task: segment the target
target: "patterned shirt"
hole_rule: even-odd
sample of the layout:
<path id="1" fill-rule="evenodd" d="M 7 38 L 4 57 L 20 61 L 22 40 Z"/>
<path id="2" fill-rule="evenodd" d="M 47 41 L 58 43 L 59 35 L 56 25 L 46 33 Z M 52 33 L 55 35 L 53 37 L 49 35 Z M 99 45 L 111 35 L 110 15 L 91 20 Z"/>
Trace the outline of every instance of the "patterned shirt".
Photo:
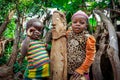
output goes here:
<path id="1" fill-rule="evenodd" d="M 67 58 L 68 62 L 67 60 L 68 64 L 67 65 L 68 69 L 68 73 L 71 74 L 75 73 L 73 72 L 75 71 L 79 73 L 80 74 L 88 73 L 90 67 L 94 60 L 96 49 L 95 45 L 96 41 L 94 37 L 91 35 L 87 33 L 89 32 L 85 31 L 84 31 L 78 34 L 76 34 L 72 31 L 68 31 L 67 34 L 66 33 L 68 40 L 67 38 L 68 42 L 67 47 L 68 47 L 67 49 L 68 53 Z"/>
<path id="2" fill-rule="evenodd" d="M 41 78 L 44 77 L 48 77 L 50 74 L 49 62 L 50 62 L 48 54 L 46 50 L 46 44 L 44 42 L 37 40 L 30 40 L 28 51 L 27 55 L 28 65 L 25 72 L 24 76 L 28 78 L 35 79 Z"/>
<path id="3" fill-rule="evenodd" d="M 73 74 L 75 70 L 76 69 L 82 64 L 85 59 L 86 53 L 85 55 L 86 52 L 85 51 L 86 45 L 85 47 L 86 43 L 85 44 L 86 40 L 86 37 L 83 35 L 85 35 L 84 31 L 83 33 L 76 34 L 72 32 L 70 32 L 68 36 L 68 44 L 67 45 L 68 49 L 68 53 L 67 57 L 68 61 L 68 72 L 69 74 Z"/>

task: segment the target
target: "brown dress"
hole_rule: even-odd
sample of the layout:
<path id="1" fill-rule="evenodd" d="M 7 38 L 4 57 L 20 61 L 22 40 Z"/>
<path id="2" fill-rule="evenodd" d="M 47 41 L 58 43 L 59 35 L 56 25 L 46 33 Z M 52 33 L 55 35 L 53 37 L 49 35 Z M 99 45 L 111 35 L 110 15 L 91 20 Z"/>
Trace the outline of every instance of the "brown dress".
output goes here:
<path id="1" fill-rule="evenodd" d="M 67 58 L 68 62 L 67 60 L 68 64 L 68 67 L 67 65 L 68 69 L 68 74 L 73 74 L 73 73 L 77 68 L 81 66 L 81 65 L 85 59 L 86 55 L 86 49 L 85 51 L 86 47 L 86 43 L 87 37 L 84 35 L 88 33 L 87 31 L 84 31 L 78 34 L 75 34 L 75 33 L 71 31 L 68 35 L 68 42 L 67 46 L 68 48 L 67 49 L 68 53 Z"/>

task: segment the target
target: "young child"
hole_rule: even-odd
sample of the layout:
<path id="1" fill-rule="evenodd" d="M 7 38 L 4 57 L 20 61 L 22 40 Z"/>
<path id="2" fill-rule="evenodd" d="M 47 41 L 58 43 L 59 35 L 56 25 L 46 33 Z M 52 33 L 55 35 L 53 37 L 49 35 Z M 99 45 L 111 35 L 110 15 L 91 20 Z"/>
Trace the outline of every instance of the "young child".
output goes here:
<path id="1" fill-rule="evenodd" d="M 40 19 L 34 18 L 36 19 L 32 19 L 28 21 L 26 27 L 26 31 L 27 35 L 24 41 L 23 42 L 21 50 L 22 57 L 21 55 L 20 61 L 22 61 L 25 56 L 27 57 L 28 63 L 27 67 L 24 74 L 24 80 L 47 80 L 50 74 L 49 62 L 50 62 L 48 54 L 46 48 L 47 47 L 45 43 L 41 41 L 43 40 L 40 39 L 40 37 L 42 34 L 43 28 L 44 28 L 43 24 L 38 20 Z"/>
<path id="2" fill-rule="evenodd" d="M 67 48 L 68 46 L 67 51 L 68 51 L 67 58 L 68 62 L 67 60 L 68 68 L 67 66 L 68 70 L 68 80 L 83 80 L 82 78 L 84 78 L 84 80 L 90 80 L 89 79 L 89 75 L 88 77 L 89 69 L 90 67 L 93 62 L 95 55 L 96 50 L 95 48 L 95 44 L 96 42 L 94 37 L 88 33 L 87 29 L 88 23 L 88 16 L 85 12 L 81 11 L 78 11 L 74 14 L 73 15 L 71 19 L 72 19 L 72 30 L 68 32 L 67 33 Z"/>

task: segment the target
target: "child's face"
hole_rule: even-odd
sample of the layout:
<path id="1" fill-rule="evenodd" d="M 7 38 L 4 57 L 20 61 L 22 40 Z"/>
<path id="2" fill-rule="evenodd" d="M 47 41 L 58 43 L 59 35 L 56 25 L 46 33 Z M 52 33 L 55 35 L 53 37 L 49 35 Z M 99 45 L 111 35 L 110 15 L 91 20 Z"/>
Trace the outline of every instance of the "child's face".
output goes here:
<path id="1" fill-rule="evenodd" d="M 32 39 L 36 39 L 35 40 L 40 38 L 40 36 L 42 33 L 43 26 L 39 26 L 41 27 L 30 27 L 27 31 L 28 36 Z"/>
<path id="2" fill-rule="evenodd" d="M 73 17 L 72 20 L 72 28 L 73 32 L 77 33 L 77 34 L 83 31 L 87 26 L 87 20 L 84 16 L 78 15 L 77 15 Z"/>

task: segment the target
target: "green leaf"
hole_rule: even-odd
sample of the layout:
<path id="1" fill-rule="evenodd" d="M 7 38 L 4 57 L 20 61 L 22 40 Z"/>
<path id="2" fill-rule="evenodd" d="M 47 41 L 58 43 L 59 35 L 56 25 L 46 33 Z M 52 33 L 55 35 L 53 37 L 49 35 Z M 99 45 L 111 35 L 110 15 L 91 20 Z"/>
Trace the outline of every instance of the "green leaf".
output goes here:
<path id="1" fill-rule="evenodd" d="M 91 18 L 88 20 L 89 24 L 88 29 L 91 34 L 95 32 L 97 24 L 97 20 L 96 22 L 95 18 Z"/>
<path id="2" fill-rule="evenodd" d="M 5 30 L 3 34 L 5 38 L 14 38 L 15 28 L 16 27 L 15 20 L 13 18 L 11 21 L 7 26 L 8 26 L 6 30 Z"/>
<path id="3" fill-rule="evenodd" d="M 96 22 L 95 18 L 90 18 L 89 21 L 89 25 L 93 27 L 96 27 L 97 25 L 97 20 Z"/>

